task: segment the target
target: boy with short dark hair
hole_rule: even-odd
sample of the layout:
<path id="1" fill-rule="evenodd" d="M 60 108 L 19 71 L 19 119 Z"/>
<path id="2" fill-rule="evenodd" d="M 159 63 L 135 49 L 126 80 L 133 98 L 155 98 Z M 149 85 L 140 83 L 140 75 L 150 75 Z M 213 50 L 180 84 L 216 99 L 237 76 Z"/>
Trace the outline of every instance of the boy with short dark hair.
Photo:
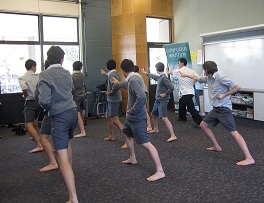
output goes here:
<path id="1" fill-rule="evenodd" d="M 29 59 L 25 62 L 25 66 L 27 70 L 27 71 L 24 75 L 18 78 L 18 81 L 20 85 L 23 92 L 23 96 L 25 99 L 25 106 L 24 110 L 25 126 L 30 135 L 36 143 L 37 147 L 29 151 L 29 153 L 33 153 L 41 151 L 43 151 L 43 148 L 39 140 L 39 130 L 38 125 L 36 120 L 38 117 L 40 113 L 41 109 L 40 105 L 35 100 L 35 96 L 34 94 L 38 80 L 39 80 L 39 76 L 36 72 L 36 65 L 37 65 L 35 61 L 31 59 Z"/>
<path id="2" fill-rule="evenodd" d="M 232 113 L 232 104 L 230 99 L 231 95 L 238 91 L 241 87 L 239 84 L 231 80 L 227 77 L 220 74 L 218 72 L 217 64 L 213 61 L 206 61 L 202 66 L 205 72 L 206 76 L 202 76 L 192 75 L 186 74 L 180 71 L 181 77 L 189 77 L 196 80 L 200 83 L 208 83 L 209 100 L 213 108 L 207 115 L 203 120 L 200 125 L 209 139 L 212 143 L 213 147 L 206 148 L 207 150 L 220 152 L 222 149 L 219 145 L 213 133 L 209 127 L 209 125 L 216 126 L 220 121 L 224 127 L 228 130 L 230 134 L 235 140 L 239 146 L 245 157 L 245 159 L 236 163 L 238 165 L 243 166 L 248 165 L 255 164 L 255 161 L 252 157 L 250 153 L 246 143 L 243 137 L 238 133 Z"/>
<path id="3" fill-rule="evenodd" d="M 108 77 L 107 90 L 106 94 L 107 98 L 107 107 L 106 118 L 108 122 L 109 132 L 109 136 L 103 139 L 107 141 L 111 141 L 115 140 L 115 138 L 113 130 L 114 125 L 116 125 L 122 134 L 122 130 L 123 126 L 119 119 L 120 107 L 120 105 L 122 101 L 121 91 L 118 89 L 114 88 L 113 83 L 113 78 L 116 78 L 119 82 L 120 80 L 120 76 L 118 72 L 116 70 L 116 62 L 112 59 L 107 61 L 106 66 L 106 67 L 109 72 L 107 74 L 102 68 L 101 70 L 101 74 Z M 127 148 L 126 144 L 125 144 L 120 148 Z"/>
<path id="4" fill-rule="evenodd" d="M 168 141 L 166 142 L 171 142 L 177 139 L 177 138 L 174 132 L 173 127 L 170 121 L 167 116 L 167 106 L 169 102 L 170 94 L 173 92 L 174 88 L 173 84 L 171 82 L 164 72 L 164 64 L 160 62 L 159 62 L 155 65 L 158 75 L 153 75 L 155 74 L 148 73 L 142 69 L 141 71 L 148 76 L 148 77 L 157 81 L 157 86 L 155 98 L 155 102 L 153 106 L 152 113 L 151 111 L 154 127 L 153 131 L 152 129 L 149 133 L 157 133 L 159 132 L 158 125 L 158 117 L 162 119 L 170 133 L 170 138 L 166 140 Z"/>
<path id="5" fill-rule="evenodd" d="M 142 79 L 138 74 L 134 73 L 134 63 L 128 59 L 124 59 L 121 64 L 121 68 L 125 77 L 126 77 L 128 93 L 128 99 L 126 115 L 126 119 L 123 130 L 122 130 L 125 135 L 125 139 L 129 149 L 130 153 L 130 157 L 126 160 L 121 163 L 128 164 L 137 164 L 134 146 L 133 138 L 135 138 L 137 144 L 141 144 L 149 153 L 156 167 L 156 172 L 151 176 L 146 179 L 149 181 L 155 181 L 165 177 L 165 174 L 162 167 L 157 149 L 153 146 L 149 139 L 147 131 L 146 119 L 146 97 L 144 89 L 144 83 Z M 118 83 L 115 84 L 118 86 Z"/>
<path id="6" fill-rule="evenodd" d="M 69 197 L 69 202 L 74 203 L 78 202 L 75 184 L 75 180 L 73 171 L 72 166 L 72 151 L 70 141 L 73 137 L 74 130 L 77 124 L 78 119 L 78 115 L 75 102 L 74 103 L 72 93 L 73 85 L 72 78 L 70 73 L 62 67 L 62 65 L 64 58 L 64 51 L 58 46 L 51 46 L 47 53 L 47 59 L 50 64 L 49 68 L 47 70 L 40 73 L 39 82 L 39 102 L 42 107 L 47 111 L 52 120 L 52 129 L 51 133 L 55 149 L 58 154 L 58 159 L 61 173 L 65 182 Z"/>
<path id="7" fill-rule="evenodd" d="M 74 85 L 74 88 L 72 92 L 73 96 L 73 100 L 74 100 L 77 106 L 78 116 L 78 124 L 81 131 L 81 133 L 77 135 L 73 136 L 77 138 L 80 137 L 85 137 L 86 135 L 86 134 L 84 126 L 84 118 L 83 111 L 85 108 L 85 86 L 84 84 L 85 74 L 81 72 L 81 71 L 83 64 L 79 61 L 75 61 L 73 64 L 73 72 L 72 76 Z"/>

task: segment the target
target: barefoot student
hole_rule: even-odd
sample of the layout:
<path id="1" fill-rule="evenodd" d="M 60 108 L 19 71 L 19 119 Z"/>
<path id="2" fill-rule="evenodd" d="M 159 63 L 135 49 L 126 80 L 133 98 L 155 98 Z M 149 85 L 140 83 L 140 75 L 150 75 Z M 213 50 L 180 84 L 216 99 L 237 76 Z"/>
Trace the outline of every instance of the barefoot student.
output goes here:
<path id="1" fill-rule="evenodd" d="M 191 75 L 184 73 L 180 71 L 182 77 L 189 77 L 201 83 L 208 83 L 209 100 L 213 108 L 209 113 L 203 120 L 200 125 L 209 139 L 214 146 L 207 148 L 207 150 L 221 152 L 222 150 L 209 126 L 209 125 L 216 126 L 220 122 L 228 130 L 230 134 L 234 139 L 242 151 L 245 157 L 245 159 L 236 163 L 236 164 L 241 166 L 255 164 L 255 162 L 250 153 L 246 143 L 243 137 L 238 133 L 232 113 L 232 105 L 231 101 L 230 96 L 236 92 L 241 88 L 239 84 L 229 79 L 228 77 L 220 75 L 218 72 L 217 64 L 213 61 L 206 61 L 202 66 L 205 72 L 206 76 L 202 77 L 195 75 Z"/>
<path id="2" fill-rule="evenodd" d="M 83 64 L 79 61 L 75 61 L 72 66 L 73 66 L 73 73 L 72 75 L 74 87 L 72 92 L 73 96 L 73 100 L 74 100 L 77 106 L 78 116 L 78 123 L 81 133 L 74 136 L 75 138 L 84 137 L 86 136 L 86 132 L 84 126 L 84 118 L 83 111 L 85 108 L 85 86 L 84 84 L 85 74 L 81 72 L 81 71 Z"/>
<path id="3" fill-rule="evenodd" d="M 128 59 L 124 59 L 121 64 L 121 68 L 125 77 L 126 77 L 128 93 L 128 100 L 126 114 L 126 119 L 123 130 L 122 130 L 125 135 L 125 139 L 130 153 L 130 157 L 126 160 L 121 163 L 128 164 L 137 164 L 136 158 L 133 138 L 135 138 L 136 143 L 142 145 L 149 153 L 156 167 L 156 172 L 146 179 L 149 181 L 155 181 L 165 177 L 165 174 L 163 170 L 157 149 L 152 144 L 149 139 L 147 131 L 147 127 L 146 106 L 145 108 L 146 102 L 146 97 L 144 89 L 144 83 L 141 77 L 136 73 L 134 73 L 134 63 Z"/>
<path id="4" fill-rule="evenodd" d="M 25 66 L 27 70 L 27 71 L 24 75 L 18 78 L 18 81 L 21 87 L 23 93 L 23 97 L 25 98 L 25 106 L 24 110 L 25 126 L 30 135 L 36 143 L 37 147 L 29 151 L 29 153 L 33 153 L 41 151 L 43 151 L 43 148 L 40 142 L 39 137 L 39 130 L 37 122 L 37 119 L 40 113 L 41 109 L 41 108 L 37 101 L 35 101 L 35 96 L 34 94 L 38 80 L 39 80 L 39 76 L 36 72 L 36 67 L 37 65 L 35 61 L 31 59 L 29 59 L 25 62 Z"/>
<path id="5" fill-rule="evenodd" d="M 152 113 L 151 111 L 154 126 L 153 130 L 149 131 L 149 133 L 157 133 L 159 132 L 158 125 L 158 118 L 161 118 L 164 123 L 169 131 L 170 135 L 170 138 L 166 140 L 169 142 L 176 140 L 177 138 L 174 132 L 173 127 L 170 121 L 167 116 L 167 106 L 169 102 L 170 94 L 173 92 L 174 88 L 173 84 L 171 82 L 164 72 L 164 64 L 160 62 L 159 62 L 155 65 L 158 76 L 150 73 L 147 73 L 145 70 L 141 69 L 142 73 L 146 74 L 148 77 L 153 79 L 157 81 L 157 86 L 155 98 L 155 102 L 152 109 Z"/>
<path id="6" fill-rule="evenodd" d="M 107 105 L 106 118 L 108 122 L 109 136 L 103 139 L 107 141 L 111 141 L 115 140 L 114 131 L 113 132 L 114 125 L 118 127 L 119 131 L 122 132 L 123 125 L 122 124 L 119 119 L 120 107 L 120 105 L 122 101 L 121 91 L 118 89 L 114 88 L 112 80 L 115 78 L 119 80 L 120 80 L 120 76 L 118 72 L 116 70 L 116 62 L 112 59 L 107 61 L 106 66 L 106 67 L 109 72 L 107 74 L 102 68 L 101 70 L 101 74 L 107 77 L 108 77 L 107 88 L 106 97 L 107 95 Z M 124 144 L 121 148 L 125 149 L 127 146 L 125 142 Z"/>

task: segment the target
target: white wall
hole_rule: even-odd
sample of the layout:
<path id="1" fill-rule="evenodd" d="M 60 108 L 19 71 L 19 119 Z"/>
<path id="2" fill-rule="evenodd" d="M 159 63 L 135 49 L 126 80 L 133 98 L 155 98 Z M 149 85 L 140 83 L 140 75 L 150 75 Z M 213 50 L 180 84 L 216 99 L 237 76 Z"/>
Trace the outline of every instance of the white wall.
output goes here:
<path id="1" fill-rule="evenodd" d="M 202 39 L 199 35 L 203 33 L 207 33 L 224 30 L 256 25 L 264 23 L 264 0 L 173 0 L 174 18 L 174 34 L 175 42 L 189 42 L 190 48 L 191 51 L 195 51 L 201 48 Z"/>
<path id="2" fill-rule="evenodd" d="M 78 17 L 80 12 L 79 11 L 79 4 L 71 3 L 56 2 L 41 0 L 0 0 L 0 12 L 13 12 L 17 13 L 38 14 L 48 15 L 67 16 L 71 16 Z"/>

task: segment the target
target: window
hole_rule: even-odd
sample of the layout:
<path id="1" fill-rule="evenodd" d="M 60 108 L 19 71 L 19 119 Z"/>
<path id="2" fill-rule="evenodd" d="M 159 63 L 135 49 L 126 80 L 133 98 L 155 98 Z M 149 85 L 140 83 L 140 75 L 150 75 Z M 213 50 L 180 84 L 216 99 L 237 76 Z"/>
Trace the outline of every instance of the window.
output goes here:
<path id="1" fill-rule="evenodd" d="M 164 19 L 158 18 L 148 17 L 146 18 L 147 28 L 147 36 L 148 48 L 149 68 L 149 72 L 153 74 L 156 74 L 156 70 L 155 65 L 156 63 L 160 62 L 164 63 L 166 69 L 167 65 L 167 59 L 166 55 L 165 50 L 162 45 L 166 44 L 171 43 L 171 23 L 170 19 Z M 152 80 L 150 80 L 150 85 L 156 84 L 156 81 Z"/>
<path id="2" fill-rule="evenodd" d="M 47 56 L 46 55 L 48 49 L 53 45 L 60 46 L 65 52 L 63 67 L 71 72 L 72 72 L 72 63 L 77 60 L 79 60 L 79 49 L 78 26 L 78 18 L 43 16 L 18 14 L 0 13 L 0 27 L 9 29 L 0 29 L 0 94 L 22 92 L 17 79 L 26 72 L 25 61 L 30 58 L 37 62 L 37 72 L 40 72 Z"/>

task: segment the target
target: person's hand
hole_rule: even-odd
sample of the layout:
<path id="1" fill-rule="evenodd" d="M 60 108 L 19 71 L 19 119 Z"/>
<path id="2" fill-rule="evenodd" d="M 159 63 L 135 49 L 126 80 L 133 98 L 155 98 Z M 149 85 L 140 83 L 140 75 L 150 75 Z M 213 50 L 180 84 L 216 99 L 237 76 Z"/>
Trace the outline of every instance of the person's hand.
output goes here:
<path id="1" fill-rule="evenodd" d="M 105 93 L 106 96 L 110 96 L 110 93 L 108 92 Z"/>
<path id="2" fill-rule="evenodd" d="M 223 99 L 225 96 L 225 94 L 218 94 L 217 97 L 219 99 Z"/>
<path id="3" fill-rule="evenodd" d="M 116 85 L 119 81 L 114 77 L 113 78 L 112 82 Z"/>
<path id="4" fill-rule="evenodd" d="M 160 96 L 162 97 L 166 97 L 166 94 L 165 93 L 161 93 Z"/>
<path id="5" fill-rule="evenodd" d="M 167 67 L 165 70 L 167 74 L 172 74 L 172 70 L 171 72 Z"/>
<path id="6" fill-rule="evenodd" d="M 101 68 L 101 74 L 103 75 L 107 73 L 102 69 Z"/>
<path id="7" fill-rule="evenodd" d="M 147 74 L 147 73 L 144 69 L 144 67 L 141 67 L 140 70 L 143 74 Z"/>

